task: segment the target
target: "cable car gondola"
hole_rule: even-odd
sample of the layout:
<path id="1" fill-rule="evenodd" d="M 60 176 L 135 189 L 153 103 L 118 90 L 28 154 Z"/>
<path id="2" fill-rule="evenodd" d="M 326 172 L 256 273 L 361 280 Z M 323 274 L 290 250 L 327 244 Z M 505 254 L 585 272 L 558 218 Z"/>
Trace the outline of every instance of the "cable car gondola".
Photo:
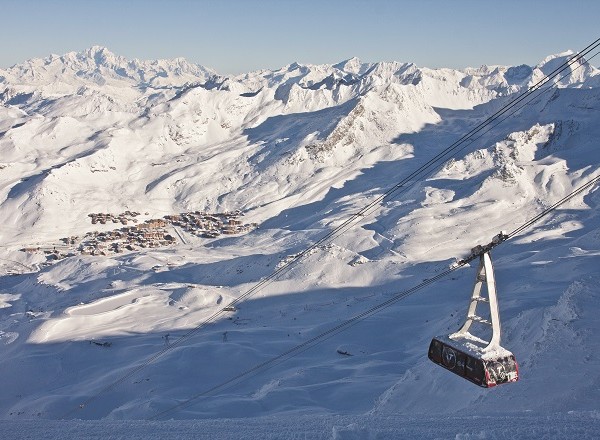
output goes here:
<path id="1" fill-rule="evenodd" d="M 434 337 L 429 347 L 428 356 L 433 362 L 462 377 L 482 387 L 487 388 L 506 383 L 518 381 L 518 365 L 514 356 L 511 352 L 500 345 L 500 339 L 501 331 L 497 298 L 493 268 L 489 252 L 496 245 L 507 238 L 506 234 L 501 232 L 487 246 L 478 246 L 472 250 L 472 254 L 466 261 L 472 260 L 479 257 L 479 266 L 473 291 L 471 298 L 466 321 L 458 331 L 449 335 Z M 472 334 L 470 330 L 477 326 L 491 327 L 491 337 L 489 341 Z M 489 319 L 477 314 L 477 307 L 482 304 L 489 304 Z M 480 295 L 485 281 L 487 288 L 487 297 Z"/>

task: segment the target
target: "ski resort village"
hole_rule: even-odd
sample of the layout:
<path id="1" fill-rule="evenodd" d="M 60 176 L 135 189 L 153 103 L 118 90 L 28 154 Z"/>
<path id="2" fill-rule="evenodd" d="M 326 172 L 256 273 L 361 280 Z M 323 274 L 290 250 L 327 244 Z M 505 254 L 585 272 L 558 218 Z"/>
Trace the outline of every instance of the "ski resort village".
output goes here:
<path id="1" fill-rule="evenodd" d="M 91 219 L 91 223 L 104 225 L 133 223 L 133 225 L 104 231 L 87 232 L 83 237 L 75 236 L 61 238 L 58 243 L 42 244 L 31 245 L 20 250 L 29 253 L 43 253 L 50 262 L 77 255 L 105 255 L 139 250 L 145 248 L 155 248 L 172 245 L 176 242 L 186 244 L 185 235 L 207 238 L 216 238 L 222 234 L 233 235 L 247 232 L 258 227 L 258 223 L 244 224 L 239 219 L 240 213 L 209 214 L 198 211 L 165 216 L 164 219 L 149 219 L 142 222 L 138 221 L 139 212 L 132 212 L 128 210 L 121 214 L 92 213 L 88 215 Z"/>

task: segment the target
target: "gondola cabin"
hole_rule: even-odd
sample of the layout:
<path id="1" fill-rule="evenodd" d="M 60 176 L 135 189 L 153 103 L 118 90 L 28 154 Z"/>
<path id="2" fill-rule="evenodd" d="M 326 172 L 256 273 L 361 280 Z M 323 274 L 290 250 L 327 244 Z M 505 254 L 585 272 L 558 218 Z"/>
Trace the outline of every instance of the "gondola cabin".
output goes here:
<path id="1" fill-rule="evenodd" d="M 428 353 L 429 359 L 435 363 L 468 380 L 481 387 L 487 388 L 506 383 L 518 381 L 518 365 L 513 354 L 509 351 L 502 348 L 491 353 L 482 354 L 471 350 L 463 344 L 458 344 L 447 336 L 434 337 L 431 342 Z"/>
<path id="2" fill-rule="evenodd" d="M 434 337 L 429 346 L 428 356 L 431 361 L 460 376 L 482 387 L 487 388 L 506 383 L 515 382 L 519 379 L 518 366 L 514 355 L 500 345 L 501 328 L 494 273 L 489 251 L 496 245 L 507 238 L 506 234 L 502 232 L 487 245 L 474 248 L 470 257 L 463 261 L 463 265 L 479 257 L 479 266 L 465 322 L 458 331 L 450 335 Z M 491 332 L 491 337 L 489 341 L 481 338 L 473 334 L 476 329 L 478 334 Z M 487 307 L 488 314 L 478 314 L 478 306 Z M 487 291 L 487 297 L 481 294 L 484 286 Z"/>

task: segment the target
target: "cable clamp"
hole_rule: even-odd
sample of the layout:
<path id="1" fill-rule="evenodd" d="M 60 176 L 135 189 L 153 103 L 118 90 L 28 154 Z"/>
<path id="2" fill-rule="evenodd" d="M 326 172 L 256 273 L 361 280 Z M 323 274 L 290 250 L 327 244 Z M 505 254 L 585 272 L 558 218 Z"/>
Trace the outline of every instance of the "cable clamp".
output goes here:
<path id="1" fill-rule="evenodd" d="M 478 245 L 471 249 L 471 254 L 467 257 L 458 261 L 455 266 L 462 266 L 479 257 L 484 254 L 489 252 L 493 248 L 509 238 L 509 237 L 505 230 L 500 232 L 500 233 L 493 237 L 491 242 L 485 245 Z"/>

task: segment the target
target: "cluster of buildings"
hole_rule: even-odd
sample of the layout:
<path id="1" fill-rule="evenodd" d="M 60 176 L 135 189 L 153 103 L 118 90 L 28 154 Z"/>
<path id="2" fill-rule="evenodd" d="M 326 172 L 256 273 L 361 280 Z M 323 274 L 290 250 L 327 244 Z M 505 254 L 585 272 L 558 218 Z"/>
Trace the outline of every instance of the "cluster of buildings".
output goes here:
<path id="1" fill-rule="evenodd" d="M 138 250 L 142 248 L 153 248 L 172 245 L 176 240 L 165 228 L 167 227 L 167 222 L 161 219 L 153 219 L 129 227 L 125 227 L 115 230 L 100 232 L 95 231 L 86 234 L 79 245 L 78 251 L 84 255 L 105 255 Z"/>
<path id="2" fill-rule="evenodd" d="M 118 215 L 106 213 L 92 213 L 87 215 L 91 218 L 92 225 L 98 223 L 102 224 L 111 223 L 120 223 L 125 225 L 130 222 L 137 223 L 138 219 L 135 218 L 141 214 L 138 212 L 128 210 Z"/>
<path id="3" fill-rule="evenodd" d="M 22 252 L 33 253 L 43 253 L 46 257 L 47 262 L 51 262 L 57 260 L 59 260 L 75 255 L 69 248 L 63 245 L 59 245 L 57 246 L 42 246 L 28 247 L 20 249 Z"/>
<path id="4" fill-rule="evenodd" d="M 222 234 L 231 235 L 247 232 L 258 227 L 257 223 L 244 224 L 239 218 L 242 215 L 240 211 L 212 214 L 198 211 L 181 213 L 176 215 L 168 215 L 163 217 L 174 226 L 179 227 L 194 235 L 206 238 L 215 238 Z"/>
<path id="5" fill-rule="evenodd" d="M 100 213 L 96 214 L 89 214 L 92 220 L 92 224 L 120 223 L 126 225 L 131 221 L 134 225 L 113 230 L 100 232 L 96 231 L 86 233 L 84 237 L 73 236 L 62 238 L 56 245 L 29 247 L 20 250 L 27 252 L 44 252 L 49 260 L 58 260 L 79 253 L 83 255 L 107 255 L 139 250 L 145 248 L 155 248 L 173 245 L 177 240 L 167 229 L 174 230 L 175 235 L 180 234 L 177 228 L 195 236 L 207 238 L 215 238 L 222 234 L 229 235 L 247 232 L 258 227 L 257 223 L 244 224 L 240 219 L 243 214 L 239 211 L 213 214 L 197 211 L 165 216 L 161 219 L 151 219 L 141 222 L 137 219 L 139 212 L 126 211 L 117 215 Z"/>

